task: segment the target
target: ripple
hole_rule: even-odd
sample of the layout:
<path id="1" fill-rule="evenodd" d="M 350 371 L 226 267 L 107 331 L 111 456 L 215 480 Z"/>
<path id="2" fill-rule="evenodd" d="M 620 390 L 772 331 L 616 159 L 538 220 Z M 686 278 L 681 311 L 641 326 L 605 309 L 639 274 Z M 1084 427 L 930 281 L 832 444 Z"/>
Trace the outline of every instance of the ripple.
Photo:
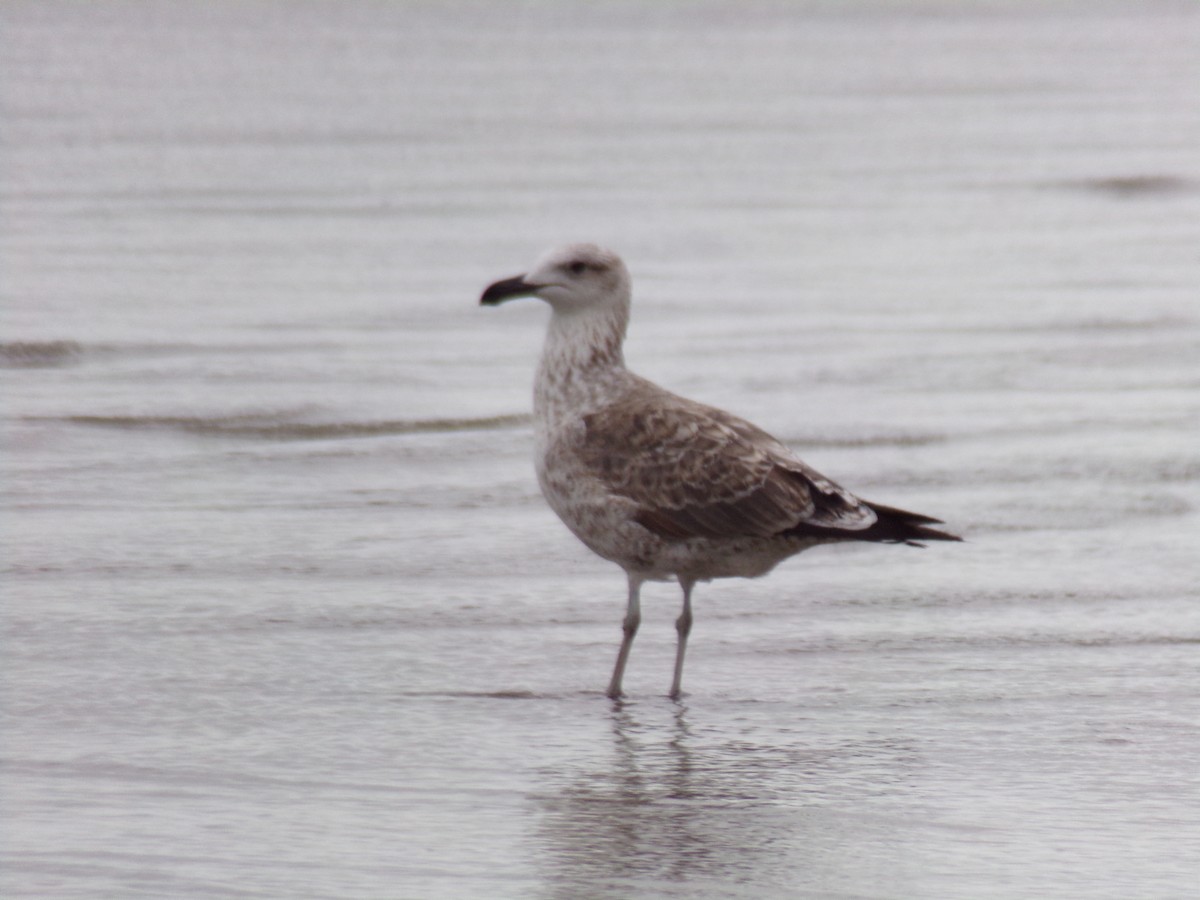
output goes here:
<path id="1" fill-rule="evenodd" d="M 56 367 L 74 364 L 82 357 L 84 350 L 78 342 L 70 340 L 53 340 L 49 341 L 20 341 L 0 343 L 0 367 L 19 368 L 37 368 Z"/>
<path id="2" fill-rule="evenodd" d="M 57 421 L 77 425 L 133 431 L 165 431 L 212 436 L 276 440 L 319 440 L 409 434 L 516 428 L 528 424 L 530 417 L 526 413 L 480 417 L 459 417 L 428 419 L 405 419 L 329 422 L 308 422 L 288 420 L 278 414 L 255 414 L 212 416 L 105 415 L 75 415 L 60 417 L 26 417 L 27 421 Z"/>

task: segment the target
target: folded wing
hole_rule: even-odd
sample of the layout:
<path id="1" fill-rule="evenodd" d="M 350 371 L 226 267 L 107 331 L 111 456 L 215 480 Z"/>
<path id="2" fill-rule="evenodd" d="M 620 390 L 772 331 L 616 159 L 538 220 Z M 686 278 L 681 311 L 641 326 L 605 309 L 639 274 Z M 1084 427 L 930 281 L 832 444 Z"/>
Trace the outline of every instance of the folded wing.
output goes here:
<path id="1" fill-rule="evenodd" d="M 585 431 L 578 452 L 592 474 L 612 492 L 633 500 L 638 506 L 636 521 L 665 539 L 772 537 L 800 531 L 842 540 L 864 534 L 879 520 L 874 509 L 803 463 L 769 434 L 728 413 L 681 398 L 646 383 L 645 389 L 584 418 Z"/>

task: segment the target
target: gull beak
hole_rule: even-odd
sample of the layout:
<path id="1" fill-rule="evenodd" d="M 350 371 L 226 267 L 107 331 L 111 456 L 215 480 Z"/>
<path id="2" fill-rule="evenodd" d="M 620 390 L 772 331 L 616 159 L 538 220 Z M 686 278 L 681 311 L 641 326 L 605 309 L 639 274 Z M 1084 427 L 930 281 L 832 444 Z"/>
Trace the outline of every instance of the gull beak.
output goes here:
<path id="1" fill-rule="evenodd" d="M 499 281 L 488 286 L 482 295 L 480 301 L 481 305 L 497 305 L 507 300 L 534 295 L 541 285 L 536 285 L 525 282 L 523 276 L 518 276 Z"/>

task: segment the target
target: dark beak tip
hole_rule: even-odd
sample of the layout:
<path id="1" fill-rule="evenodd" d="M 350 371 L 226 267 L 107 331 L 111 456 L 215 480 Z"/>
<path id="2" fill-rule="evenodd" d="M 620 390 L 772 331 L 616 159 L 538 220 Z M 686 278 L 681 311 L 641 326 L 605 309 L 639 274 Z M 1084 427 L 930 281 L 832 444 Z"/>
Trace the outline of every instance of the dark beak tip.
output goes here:
<path id="1" fill-rule="evenodd" d="M 480 305 L 495 306 L 507 300 L 530 295 L 538 288 L 524 281 L 522 275 L 496 282 L 486 288 L 480 299 Z"/>

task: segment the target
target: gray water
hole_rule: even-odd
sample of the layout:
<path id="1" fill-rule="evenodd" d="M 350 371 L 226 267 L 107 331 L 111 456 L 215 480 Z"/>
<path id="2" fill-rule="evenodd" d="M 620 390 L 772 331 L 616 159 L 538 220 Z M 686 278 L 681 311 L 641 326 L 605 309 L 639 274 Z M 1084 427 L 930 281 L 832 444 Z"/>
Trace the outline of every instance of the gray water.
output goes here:
<path id="1" fill-rule="evenodd" d="M 1192 3 L 310 3 L 9 2 L 0 7 L 0 276 L 3 401 L 3 689 L 0 893 L 7 897 L 629 898 L 1171 898 L 1195 896 L 1200 862 L 1200 592 L 1196 554 L 1200 482 L 1200 19 Z M 547 311 L 535 302 L 478 309 L 482 286 L 522 270 L 544 247 L 575 238 L 605 242 L 624 254 L 636 281 L 629 364 L 675 390 L 744 414 L 792 444 L 812 465 L 869 499 L 939 516 L 969 540 L 963 545 L 816 548 L 762 579 L 701 585 L 683 701 L 667 701 L 679 588 L 650 585 L 622 705 L 602 697 L 619 636 L 624 577 L 576 543 L 542 503 L 532 475 L 529 388 Z"/>

